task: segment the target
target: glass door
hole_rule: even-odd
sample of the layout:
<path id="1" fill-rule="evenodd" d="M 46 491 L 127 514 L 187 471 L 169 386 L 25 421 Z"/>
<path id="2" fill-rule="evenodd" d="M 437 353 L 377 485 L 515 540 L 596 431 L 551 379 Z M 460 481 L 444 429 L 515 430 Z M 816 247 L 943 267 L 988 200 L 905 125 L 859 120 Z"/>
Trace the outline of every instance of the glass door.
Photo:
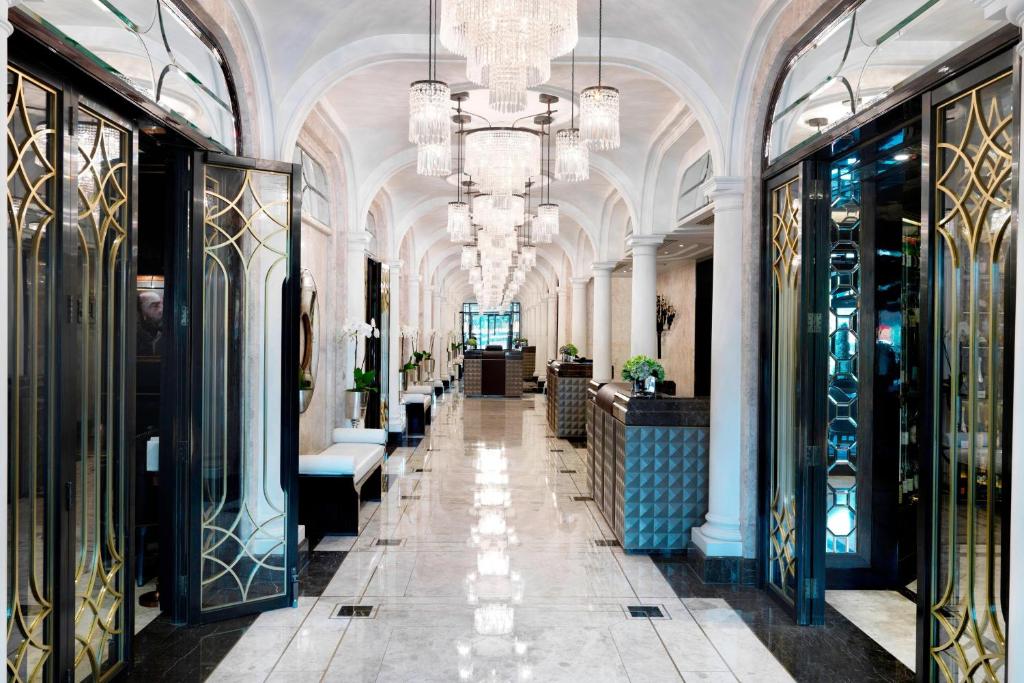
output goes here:
<path id="1" fill-rule="evenodd" d="M 823 541 L 824 503 L 824 403 L 816 392 L 808 390 L 814 377 L 824 376 L 827 290 L 818 284 L 817 270 L 822 267 L 821 240 L 814 240 L 812 229 L 825 213 L 824 188 L 818 164 L 807 162 L 773 178 L 767 185 L 767 226 L 765 262 L 767 323 L 762 344 L 765 374 L 762 404 L 769 438 L 763 447 L 764 552 L 763 582 L 792 612 L 799 624 L 822 623 L 824 612 L 824 545 Z"/>
<path id="2" fill-rule="evenodd" d="M 197 153 L 194 164 L 193 297 L 193 401 L 195 438 L 191 464 L 190 590 L 191 622 L 203 622 L 291 605 L 296 600 L 298 400 L 298 351 L 295 330 L 298 325 L 299 291 L 299 218 L 301 183 L 297 165 Z"/>

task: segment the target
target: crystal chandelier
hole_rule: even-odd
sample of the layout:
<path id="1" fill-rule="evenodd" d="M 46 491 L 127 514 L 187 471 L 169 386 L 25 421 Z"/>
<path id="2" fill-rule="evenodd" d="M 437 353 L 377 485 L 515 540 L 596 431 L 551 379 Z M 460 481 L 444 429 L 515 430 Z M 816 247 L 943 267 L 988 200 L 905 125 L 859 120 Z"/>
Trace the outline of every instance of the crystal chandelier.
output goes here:
<path id="1" fill-rule="evenodd" d="M 467 58 L 466 78 L 489 89 L 490 105 L 500 113 L 522 112 L 527 102 L 527 88 L 542 84 L 550 78 L 552 59 L 568 53 L 578 42 L 577 0 L 444 0 L 439 33 L 442 44 L 453 52 Z"/>
<path id="2" fill-rule="evenodd" d="M 560 224 L 560 214 L 558 204 L 546 203 L 538 206 L 538 211 L 535 223 L 543 235 L 542 241 L 546 243 L 550 243 L 553 237 L 558 235 Z"/>
<path id="3" fill-rule="evenodd" d="M 475 247 L 471 246 L 463 246 L 461 252 L 461 257 L 460 266 L 462 270 L 468 270 L 474 267 L 477 263 L 477 251 Z"/>
<path id="4" fill-rule="evenodd" d="M 450 172 L 451 163 L 450 88 L 446 83 L 436 79 L 436 37 L 434 31 L 437 9 L 436 0 L 429 0 L 428 43 L 428 79 L 412 82 L 409 92 L 409 141 L 419 146 L 417 158 L 417 172 L 422 175 L 433 176 L 447 176 Z"/>
<path id="5" fill-rule="evenodd" d="M 603 150 L 617 149 L 620 145 L 620 128 L 619 124 L 620 106 L 620 92 L 615 88 L 603 85 L 602 78 L 603 54 L 603 0 L 599 4 L 599 42 L 598 85 L 586 88 L 580 93 L 581 131 L 583 139 L 592 149 Z"/>
<path id="6" fill-rule="evenodd" d="M 516 194 L 522 194 L 529 179 L 540 174 L 540 135 L 532 129 L 509 127 L 488 127 L 465 133 L 465 157 L 466 171 L 478 184 L 481 192 L 491 195 L 499 202 Z"/>
<path id="7" fill-rule="evenodd" d="M 460 200 L 448 203 L 448 218 L 447 231 L 452 241 L 457 242 L 464 242 L 472 239 L 472 224 L 469 203 Z"/>
<path id="8" fill-rule="evenodd" d="M 558 180 L 569 182 L 582 182 L 589 178 L 589 169 L 590 163 L 589 150 L 579 130 L 575 124 L 575 52 L 573 52 L 572 63 L 571 92 L 571 127 L 558 132 L 556 136 L 556 164 L 555 175 Z"/>

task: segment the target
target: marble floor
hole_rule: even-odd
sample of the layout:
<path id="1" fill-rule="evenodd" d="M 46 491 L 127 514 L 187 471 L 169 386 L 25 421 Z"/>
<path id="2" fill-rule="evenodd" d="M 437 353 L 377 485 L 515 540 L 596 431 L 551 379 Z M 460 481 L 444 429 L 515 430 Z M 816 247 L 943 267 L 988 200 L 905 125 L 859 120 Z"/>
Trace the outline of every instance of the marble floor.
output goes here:
<path id="1" fill-rule="evenodd" d="M 653 560 L 600 543 L 614 537 L 587 496 L 583 450 L 548 435 L 540 394 L 517 399 L 465 399 L 453 392 L 440 401 L 429 436 L 414 448 L 398 448 L 387 461 L 386 491 L 358 538 L 324 538 L 313 554 L 321 564 L 315 589 L 303 591 L 298 607 L 259 615 L 210 674 L 208 681 L 789 681 L 793 678 L 724 598 L 680 597 Z M 662 618 L 630 614 L 630 606 L 658 607 Z"/>

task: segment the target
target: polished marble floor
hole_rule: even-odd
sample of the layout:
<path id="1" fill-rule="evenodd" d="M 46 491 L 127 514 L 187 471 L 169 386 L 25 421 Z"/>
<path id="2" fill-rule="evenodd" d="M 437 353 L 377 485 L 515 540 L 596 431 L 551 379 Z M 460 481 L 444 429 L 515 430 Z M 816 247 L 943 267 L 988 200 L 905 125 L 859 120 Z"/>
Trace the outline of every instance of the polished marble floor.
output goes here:
<path id="1" fill-rule="evenodd" d="M 591 502 L 574 499 L 586 495 L 584 452 L 567 441 L 550 437 L 544 420 L 543 395 L 514 399 L 465 399 L 449 393 L 439 405 L 430 434 L 415 448 L 400 448 L 390 456 L 382 504 L 364 511 L 370 517 L 358 539 L 327 538 L 314 550 L 321 563 L 316 586 L 299 599 L 299 608 L 259 615 L 210 675 L 209 681 L 787 681 L 794 680 L 739 615 L 720 597 L 679 597 L 661 569 L 647 556 L 627 555 L 618 548 L 599 543 L 613 537 Z M 630 606 L 658 607 L 663 617 L 630 617 Z M 367 606 L 368 617 L 336 617 L 342 606 Z M 331 578 L 328 559 L 342 553 L 344 559 Z"/>

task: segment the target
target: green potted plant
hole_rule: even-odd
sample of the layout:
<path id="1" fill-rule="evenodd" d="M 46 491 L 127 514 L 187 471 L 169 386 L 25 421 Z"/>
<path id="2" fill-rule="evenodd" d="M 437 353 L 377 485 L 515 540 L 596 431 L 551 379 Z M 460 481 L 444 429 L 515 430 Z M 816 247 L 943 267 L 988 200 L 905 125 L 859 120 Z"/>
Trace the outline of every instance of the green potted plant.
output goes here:
<path id="1" fill-rule="evenodd" d="M 474 336 L 470 336 L 466 341 L 466 347 L 475 349 L 478 345 L 478 339 Z"/>
<path id="2" fill-rule="evenodd" d="M 426 381 L 431 380 L 434 376 L 435 361 L 432 357 L 431 353 L 427 351 L 423 351 L 419 366 L 420 364 L 420 375 L 421 381 Z"/>
<path id="3" fill-rule="evenodd" d="M 567 343 L 559 348 L 559 352 L 561 355 L 561 360 L 564 362 L 572 362 L 578 354 L 578 349 L 573 343 Z"/>
<path id="4" fill-rule="evenodd" d="M 513 344 L 517 349 L 521 349 L 528 345 L 528 339 L 524 337 L 520 336 L 513 340 Z"/>
<path id="5" fill-rule="evenodd" d="M 655 382 L 665 380 L 665 374 L 663 366 L 655 360 L 644 355 L 638 355 L 627 360 L 623 367 L 621 375 L 623 380 L 633 382 L 633 395 L 638 397 L 651 396 L 655 393 Z"/>

